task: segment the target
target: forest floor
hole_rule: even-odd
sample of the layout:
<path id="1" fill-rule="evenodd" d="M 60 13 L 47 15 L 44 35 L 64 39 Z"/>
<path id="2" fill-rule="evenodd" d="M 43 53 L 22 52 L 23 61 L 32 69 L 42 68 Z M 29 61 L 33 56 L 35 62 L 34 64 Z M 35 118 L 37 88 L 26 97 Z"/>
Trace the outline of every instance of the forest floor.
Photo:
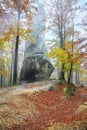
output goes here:
<path id="1" fill-rule="evenodd" d="M 87 89 L 82 87 L 79 87 L 75 93 L 75 95 L 69 98 L 67 98 L 63 93 L 63 89 L 67 86 L 65 85 L 67 84 L 58 86 L 58 89 L 54 91 L 48 91 L 49 87 L 55 85 L 54 82 L 50 82 L 44 81 L 46 82 L 39 82 L 21 85 L 16 87 L 0 88 L 0 130 L 87 130 Z"/>

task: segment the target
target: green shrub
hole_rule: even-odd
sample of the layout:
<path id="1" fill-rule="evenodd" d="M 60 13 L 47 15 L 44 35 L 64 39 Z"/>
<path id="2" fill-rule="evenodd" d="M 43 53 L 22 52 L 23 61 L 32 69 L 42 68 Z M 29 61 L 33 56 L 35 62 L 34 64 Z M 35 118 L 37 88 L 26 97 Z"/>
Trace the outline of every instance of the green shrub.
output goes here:
<path id="1" fill-rule="evenodd" d="M 61 85 L 65 83 L 65 81 L 63 80 L 58 80 L 57 83 L 59 85 Z"/>
<path id="2" fill-rule="evenodd" d="M 58 87 L 50 86 L 48 90 L 51 91 L 58 91 L 59 90 Z"/>
<path id="3" fill-rule="evenodd" d="M 53 91 L 54 89 L 54 87 L 52 86 L 51 87 L 50 86 L 48 90 L 50 91 Z"/>
<path id="4" fill-rule="evenodd" d="M 74 96 L 74 94 L 77 88 L 76 87 L 74 84 L 70 84 L 65 88 L 64 89 L 64 94 L 69 97 Z"/>
<path id="5" fill-rule="evenodd" d="M 64 88 L 64 93 L 67 97 L 71 97 L 73 95 L 72 90 L 71 88 L 67 87 L 68 88 Z"/>
<path id="6" fill-rule="evenodd" d="M 14 83 L 10 86 L 15 87 L 17 86 L 17 83 Z"/>

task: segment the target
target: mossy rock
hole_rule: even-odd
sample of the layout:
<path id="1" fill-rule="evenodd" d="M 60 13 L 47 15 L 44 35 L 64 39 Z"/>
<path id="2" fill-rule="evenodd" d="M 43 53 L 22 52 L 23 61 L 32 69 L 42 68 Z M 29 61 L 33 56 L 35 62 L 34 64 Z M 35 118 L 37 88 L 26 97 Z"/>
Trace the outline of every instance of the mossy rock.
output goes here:
<path id="1" fill-rule="evenodd" d="M 54 90 L 54 86 L 50 86 L 48 90 L 51 91 L 53 91 Z"/>
<path id="2" fill-rule="evenodd" d="M 51 91 L 58 91 L 60 89 L 58 87 L 50 86 L 48 90 Z"/>
<path id="3" fill-rule="evenodd" d="M 47 76 L 43 74 L 37 74 L 36 76 L 35 74 L 36 81 L 41 81 L 45 80 L 49 80 L 51 79 Z"/>
<path id="4" fill-rule="evenodd" d="M 68 84 L 66 88 L 64 88 L 64 94 L 69 97 L 74 96 L 75 92 L 77 89 L 75 85 L 73 84 Z"/>

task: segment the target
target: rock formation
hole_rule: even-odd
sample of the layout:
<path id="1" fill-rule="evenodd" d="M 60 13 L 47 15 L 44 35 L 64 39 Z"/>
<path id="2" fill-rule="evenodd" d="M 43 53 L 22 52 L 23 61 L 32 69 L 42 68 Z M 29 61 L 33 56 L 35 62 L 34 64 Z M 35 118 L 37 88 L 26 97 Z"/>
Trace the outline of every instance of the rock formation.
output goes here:
<path id="1" fill-rule="evenodd" d="M 36 10 L 35 13 L 33 9 L 33 20 L 32 31 L 33 29 L 32 35 L 35 40 L 35 43 L 31 43 L 30 41 L 27 41 L 25 48 L 25 56 L 22 69 L 21 68 L 20 76 L 20 80 L 23 81 L 27 81 L 31 82 L 40 80 L 47 79 L 49 78 L 54 69 L 53 65 L 49 62 L 49 60 L 44 57 L 44 53 L 46 52 L 46 48 L 44 40 L 45 39 L 44 34 L 44 32 L 42 31 L 45 27 L 45 23 L 43 19 L 45 19 L 45 15 L 44 6 L 44 0 L 42 3 L 42 1 L 40 2 L 39 0 L 38 4 L 36 3 L 34 3 L 35 8 L 37 8 L 37 12 Z"/>
<path id="2" fill-rule="evenodd" d="M 45 79 L 49 79 L 47 78 L 50 77 L 51 73 L 53 72 L 54 68 L 50 62 L 45 58 L 44 57 L 42 54 L 38 55 L 40 54 L 36 54 L 30 57 L 27 57 L 24 61 L 24 62 L 20 75 L 20 80 L 23 81 L 27 81 L 31 82 Z"/>

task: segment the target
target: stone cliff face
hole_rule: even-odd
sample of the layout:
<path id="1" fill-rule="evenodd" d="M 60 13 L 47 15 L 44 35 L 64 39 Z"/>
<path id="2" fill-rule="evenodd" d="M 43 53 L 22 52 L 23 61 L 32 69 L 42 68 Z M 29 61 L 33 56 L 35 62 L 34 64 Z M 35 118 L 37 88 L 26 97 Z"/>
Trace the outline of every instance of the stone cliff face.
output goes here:
<path id="1" fill-rule="evenodd" d="M 44 31 L 43 31 L 45 27 L 45 15 L 44 4 L 45 0 L 42 1 L 40 0 L 39 1 L 38 3 L 33 3 L 35 4 L 31 6 L 34 6 L 35 10 L 33 9 L 31 10 L 33 15 L 33 19 L 32 30 L 33 30 L 32 34 L 31 34 L 34 39 L 35 39 L 35 43 L 32 43 L 28 40 L 25 47 L 25 56 L 22 69 L 21 68 L 20 79 L 21 81 L 26 80 L 30 82 L 39 80 L 48 79 L 53 71 L 54 69 L 54 68 L 50 62 L 49 61 L 49 60 L 44 57 L 44 53 L 46 52 L 45 40 Z"/>

